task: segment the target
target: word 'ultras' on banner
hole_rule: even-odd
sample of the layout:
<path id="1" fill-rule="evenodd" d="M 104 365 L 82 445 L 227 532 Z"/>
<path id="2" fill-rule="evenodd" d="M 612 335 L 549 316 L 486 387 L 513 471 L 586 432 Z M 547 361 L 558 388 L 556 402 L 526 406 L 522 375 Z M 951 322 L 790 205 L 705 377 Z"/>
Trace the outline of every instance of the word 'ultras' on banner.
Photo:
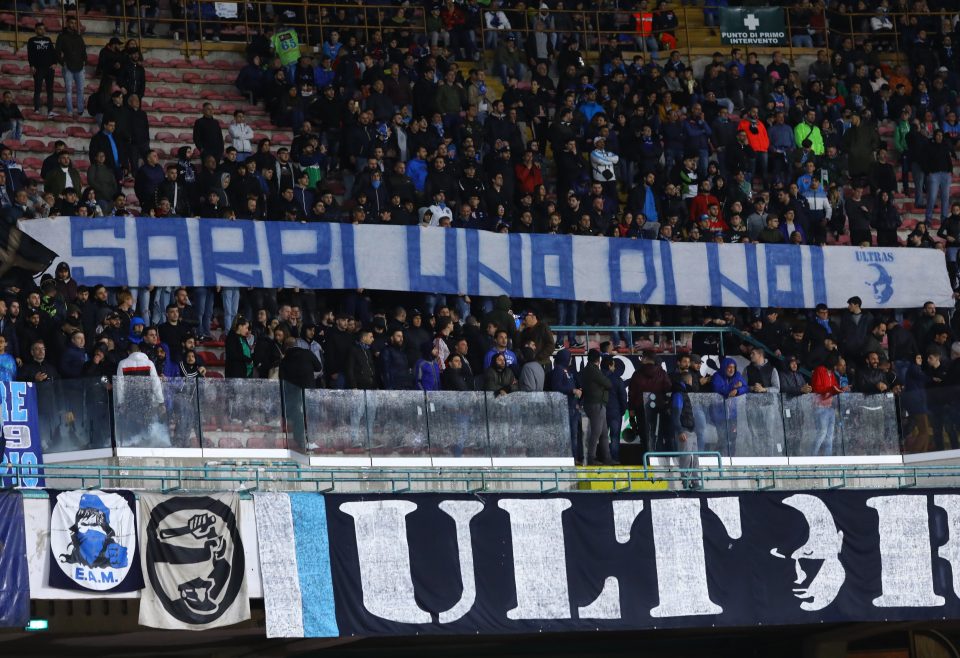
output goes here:
<path id="1" fill-rule="evenodd" d="M 114 286 L 222 286 L 229 287 L 387 290 L 527 298 L 697 306 L 810 308 L 821 302 L 840 309 L 852 295 L 862 297 L 867 308 L 914 308 L 929 300 L 941 305 L 953 302 L 943 254 L 929 250 L 741 244 L 691 243 L 535 234 L 505 234 L 474 230 L 411 226 L 356 226 L 349 224 L 239 221 L 204 219 L 101 218 L 63 217 L 20 221 L 21 229 L 71 264 L 74 276 L 80 283 Z"/>
<path id="2" fill-rule="evenodd" d="M 960 616 L 960 496 L 947 490 L 922 492 L 854 491 L 807 493 L 748 493 L 736 495 L 558 495 L 548 496 L 420 494 L 400 497 L 307 494 L 255 494 L 255 503 L 268 637 L 296 637 L 549 632 L 937 619 Z"/>

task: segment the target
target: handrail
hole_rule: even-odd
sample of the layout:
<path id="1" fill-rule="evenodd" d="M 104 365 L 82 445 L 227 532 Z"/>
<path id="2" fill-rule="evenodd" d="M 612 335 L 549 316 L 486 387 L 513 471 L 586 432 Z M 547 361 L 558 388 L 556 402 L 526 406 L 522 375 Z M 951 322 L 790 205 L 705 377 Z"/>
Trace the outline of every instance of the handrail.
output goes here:
<path id="1" fill-rule="evenodd" d="M 660 458 L 673 459 L 692 456 L 701 457 L 716 458 L 717 462 L 717 468 L 722 471 L 724 467 L 722 461 L 722 454 L 718 451 L 688 451 L 684 452 L 670 451 L 658 451 L 654 452 L 648 452 L 644 454 L 644 467 L 649 469 L 652 458 Z"/>
<path id="2" fill-rule="evenodd" d="M 824 481 L 832 488 L 914 488 L 925 485 L 943 487 L 943 480 L 960 478 L 960 465 L 895 465 L 745 466 L 699 466 L 690 470 L 666 466 L 625 467 L 444 469 L 397 467 L 391 468 L 317 467 L 256 461 L 241 463 L 210 462 L 201 466 L 54 464 L 40 467 L 47 487 L 124 488 L 141 492 L 162 491 L 184 493 L 222 489 L 236 490 L 247 499 L 255 491 L 310 491 L 324 493 L 354 492 L 359 489 L 372 493 L 393 493 L 425 491 L 539 493 L 565 491 L 621 491 L 625 480 L 635 484 L 658 482 L 681 485 L 685 480 L 695 479 L 714 491 L 751 484 L 757 490 L 810 488 L 811 484 Z M 14 464 L 9 467 L 15 476 L 35 477 L 30 466 Z M 46 497 L 44 489 L 18 488 L 27 497 Z M 610 486 L 579 489 L 586 482 Z"/>
<path id="3" fill-rule="evenodd" d="M 644 37 L 651 36 L 658 42 L 660 53 L 677 49 L 684 53 L 688 65 L 693 65 L 696 35 L 690 37 L 693 29 L 706 30 L 706 26 L 691 26 L 704 11 L 703 7 L 678 6 L 668 10 L 677 16 L 677 28 L 655 29 L 651 24 L 642 31 L 635 25 L 637 12 L 631 10 L 598 8 L 586 9 L 551 9 L 543 31 L 553 39 L 563 35 L 576 35 L 585 56 L 599 56 L 606 42 L 627 35 L 637 37 L 637 51 L 649 58 L 651 54 Z M 383 10 L 396 11 L 394 6 L 367 6 L 344 2 L 316 2 L 304 0 L 248 0 L 238 3 L 238 17 L 223 20 L 242 28 L 242 40 L 249 42 L 251 34 L 264 29 L 263 7 L 271 5 L 277 15 L 288 9 L 294 9 L 299 16 L 283 22 L 299 32 L 307 51 L 320 45 L 329 30 L 360 31 L 360 43 L 367 41 L 373 31 L 392 30 L 380 19 Z M 183 33 L 183 39 L 178 44 L 189 58 L 191 50 L 198 51 L 202 57 L 210 50 L 203 33 L 206 28 L 203 7 L 219 0 L 197 0 L 185 6 L 183 19 L 160 15 L 149 19 L 151 23 L 168 26 Z M 525 39 L 536 31 L 538 5 L 534 3 L 508 31 Z M 80 22 L 95 20 L 121 21 L 125 32 L 128 19 L 125 3 L 121 3 L 120 12 L 110 11 L 93 15 L 82 15 L 76 7 L 77 17 Z M 425 34 L 427 13 L 422 7 L 408 9 L 408 29 L 417 34 Z M 474 29 L 478 38 L 477 49 L 484 50 L 487 29 L 482 7 L 479 24 Z M 354 15 L 361 11 L 359 23 L 336 21 L 336 12 L 340 8 Z M 20 46 L 19 25 L 20 12 L 14 5 L 16 45 Z M 556 28 L 554 19 L 562 17 L 565 28 Z M 648 13 L 655 17 L 662 12 L 652 9 Z M 712 47 L 724 47 L 719 43 L 702 44 Z M 138 1 L 134 7 L 139 19 L 140 7 Z M 369 14 L 370 10 L 376 12 L 375 22 Z M 60 7 L 61 18 L 65 17 L 65 8 Z M 604 26 L 612 18 L 613 25 Z M 664 41 L 665 34 L 672 37 Z M 35 13 L 40 17 L 46 12 Z"/>

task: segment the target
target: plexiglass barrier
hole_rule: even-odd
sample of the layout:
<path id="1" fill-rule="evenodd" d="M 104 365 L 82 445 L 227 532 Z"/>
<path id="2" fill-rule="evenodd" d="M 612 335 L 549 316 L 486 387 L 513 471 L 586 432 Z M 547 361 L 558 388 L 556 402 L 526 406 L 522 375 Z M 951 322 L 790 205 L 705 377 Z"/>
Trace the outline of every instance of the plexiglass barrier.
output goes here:
<path id="1" fill-rule="evenodd" d="M 370 391 L 302 389 L 279 380 L 155 379 L 144 376 L 53 381 L 37 386 L 41 436 L 45 453 L 56 453 L 105 448 L 187 448 L 213 450 L 289 449 L 309 456 L 368 460 L 415 459 L 432 463 L 505 460 L 529 458 L 570 459 L 570 425 L 566 397 L 556 393 L 513 393 L 499 397 L 487 392 Z M 960 447 L 960 390 L 946 388 L 898 396 L 847 393 L 827 398 L 817 395 L 749 394 L 726 399 L 712 393 L 690 393 L 698 448 L 731 457 L 776 458 L 895 455 Z M 668 410 L 654 416 L 658 450 L 673 450 Z"/>
<path id="2" fill-rule="evenodd" d="M 404 459 L 488 459 L 503 457 L 530 457 L 564 459 L 569 457 L 569 426 L 565 397 L 555 393 L 515 393 L 498 398 L 491 393 L 465 392 L 302 390 L 305 422 L 304 446 L 308 455 L 328 457 L 349 457 L 368 456 L 375 460 Z M 284 389 L 286 399 L 297 399 L 297 393 L 288 386 Z M 292 425 L 288 406 L 288 428 Z"/>
<path id="3" fill-rule="evenodd" d="M 78 379 L 57 380 L 40 383 L 35 387 L 37 392 L 38 422 L 44 453 L 51 454 L 111 447 L 111 418 L 110 381 L 106 378 L 84 378 Z"/>

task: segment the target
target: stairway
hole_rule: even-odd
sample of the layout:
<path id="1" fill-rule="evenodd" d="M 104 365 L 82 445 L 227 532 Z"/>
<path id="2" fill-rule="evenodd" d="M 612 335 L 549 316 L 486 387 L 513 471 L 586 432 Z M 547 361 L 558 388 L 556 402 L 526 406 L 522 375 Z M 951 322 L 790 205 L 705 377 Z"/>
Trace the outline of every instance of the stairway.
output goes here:
<path id="1" fill-rule="evenodd" d="M 156 48 L 145 51 L 146 93 L 141 105 L 150 118 L 151 146 L 160 152 L 162 162 L 175 158 L 178 147 L 192 144 L 192 125 L 201 113 L 202 103 L 211 102 L 229 140 L 226 130 L 235 109 L 243 109 L 257 139 L 270 138 L 275 147 L 292 143 L 292 135 L 288 128 L 278 129 L 271 124 L 267 113 L 262 106 L 253 106 L 234 88 L 233 81 L 244 62 L 242 54 L 231 52 L 212 52 L 204 59 L 185 60 L 177 48 Z M 33 81 L 30 75 L 24 47 L 14 54 L 8 43 L 0 49 L 0 91 L 11 90 L 26 119 L 21 141 L 6 140 L 29 177 L 39 179 L 43 159 L 51 153 L 53 142 L 58 139 L 65 141 L 85 184 L 85 171 L 89 164 L 88 142 L 98 129 L 93 118 L 87 115 L 74 119 L 64 115 L 64 85 L 59 75 L 55 80 L 55 110 L 61 114 L 49 120 L 45 113 L 33 112 Z M 88 57 L 86 97 L 100 84 L 93 76 L 99 48 L 94 47 Z M 127 187 L 128 203 L 137 207 L 132 187 Z"/>

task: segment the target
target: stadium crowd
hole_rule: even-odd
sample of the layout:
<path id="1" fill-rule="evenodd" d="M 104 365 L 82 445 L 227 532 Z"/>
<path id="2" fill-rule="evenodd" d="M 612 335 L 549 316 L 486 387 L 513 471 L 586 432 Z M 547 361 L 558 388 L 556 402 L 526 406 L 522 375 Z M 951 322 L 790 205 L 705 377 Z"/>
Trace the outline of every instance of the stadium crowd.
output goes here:
<path id="1" fill-rule="evenodd" d="M 429 7 L 425 33 L 416 32 L 409 7 L 344 9 L 338 21 L 362 27 L 366 10 L 388 12 L 382 29 L 329 29 L 315 58 L 280 14 L 274 27 L 253 37 L 235 84 L 255 104 L 264 104 L 275 125 L 292 130 L 290 148 L 255 139 L 242 109 L 225 125 L 206 102 L 176 160 L 165 162 L 150 140 L 150 117 L 139 104 L 149 94 L 138 40 L 113 38 L 99 53 L 96 91 L 84 97 L 86 45 L 75 17 L 54 40 L 39 21 L 27 48 L 35 84 L 34 107 L 55 117 L 52 79 L 58 65 L 66 83 L 66 113 L 95 115 L 99 128 L 89 144 L 90 166 L 81 175 L 63 141 L 54 142 L 37 181 L 26 178 L 10 147 L 0 149 L 0 212 L 8 222 L 52 215 L 131 215 L 410 225 L 655 240 L 870 245 L 939 250 L 956 285 L 960 232 L 960 204 L 949 199 L 960 134 L 958 22 L 929 15 L 861 40 L 834 28 L 811 65 L 797 71 L 776 51 L 767 63 L 744 47 L 718 52 L 698 76 L 677 51 L 658 53 L 677 18 L 662 1 L 656 14 L 659 28 L 652 43 L 639 32 L 605 40 L 596 63 L 585 56 L 578 31 L 547 3 L 531 6 L 447 2 Z M 33 381 L 114 373 L 130 344 L 149 356 L 161 377 L 201 376 L 205 370 L 195 348 L 219 327 L 225 329 L 226 377 L 280 377 L 304 386 L 438 390 L 559 390 L 569 395 L 572 426 L 581 412 L 591 418 L 586 460 L 612 461 L 624 411 L 640 412 L 642 394 L 708 390 L 727 397 L 778 389 L 786 394 L 901 393 L 901 404 L 946 405 L 948 387 L 960 384 L 960 347 L 948 308 L 872 314 L 854 297 L 846 309 L 748 310 L 638 306 L 349 291 L 148 288 L 133 290 L 78 286 L 62 262 L 37 290 L 8 290 L 0 305 L 0 360 L 2 375 Z M 582 348 L 575 336 L 553 336 L 548 316 L 562 325 L 605 322 L 615 325 L 703 325 L 737 327 L 765 345 L 776 363 L 738 339 L 726 346 L 694 345 L 703 354 L 743 355 L 752 362 L 742 375 L 728 359 L 709 368 L 684 354 L 671 378 L 648 351 L 626 391 L 612 356 L 646 346 L 617 334 L 576 373 L 567 347 Z M 0 105 L 0 130 L 18 139 L 24 118 L 7 93 Z M 907 195 L 926 216 L 901 240 L 900 195 Z M 909 63 L 891 68 L 877 54 L 895 38 Z M 140 208 L 128 207 L 123 187 L 132 185 Z M 505 91 L 497 97 L 487 77 L 498 77 Z M 880 126 L 892 129 L 892 144 L 881 139 Z M 531 24 L 528 35 L 510 27 Z"/>

